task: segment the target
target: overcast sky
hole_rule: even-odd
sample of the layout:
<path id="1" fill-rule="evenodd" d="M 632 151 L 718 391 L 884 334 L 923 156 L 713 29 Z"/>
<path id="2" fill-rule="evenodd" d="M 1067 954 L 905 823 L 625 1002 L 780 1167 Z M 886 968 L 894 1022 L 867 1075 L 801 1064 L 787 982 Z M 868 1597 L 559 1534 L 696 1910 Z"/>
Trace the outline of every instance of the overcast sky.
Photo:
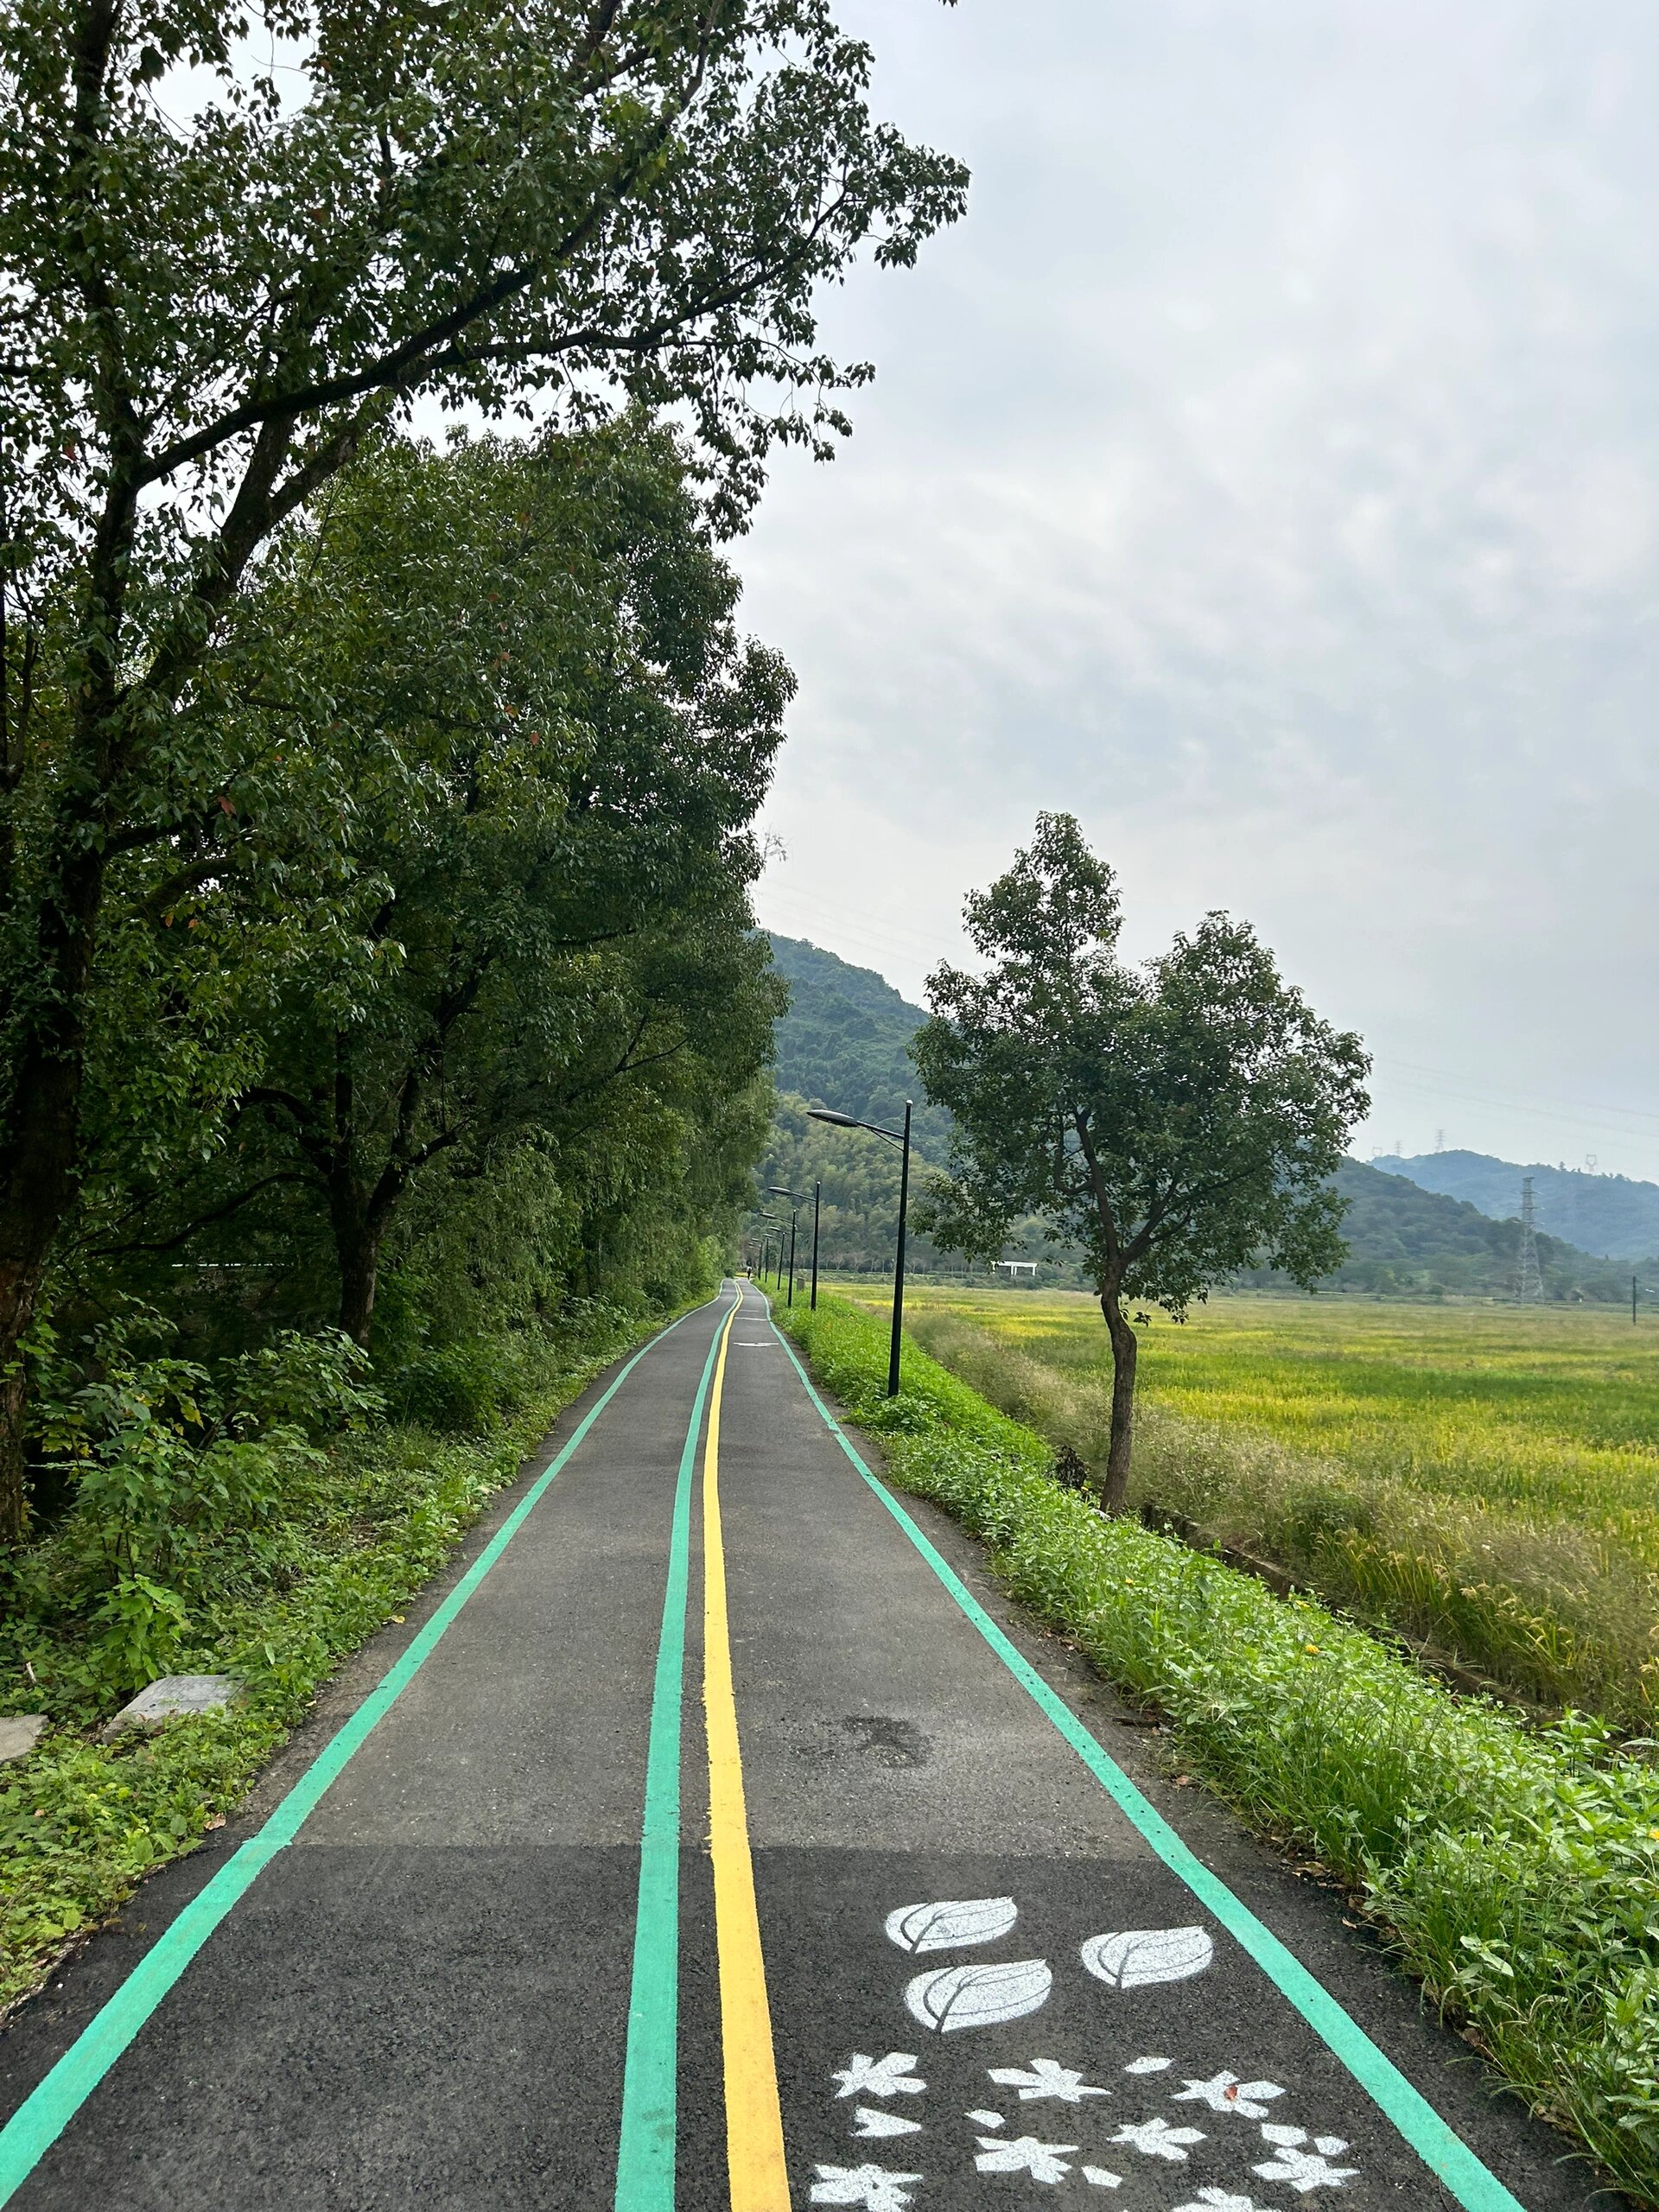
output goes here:
<path id="1" fill-rule="evenodd" d="M 877 51 L 879 105 L 909 132 L 957 152 L 975 171 L 969 218 L 907 274 L 863 274 L 826 306 L 836 344 L 878 363 L 852 442 L 832 467 L 783 463 L 752 535 L 737 547 L 750 626 L 788 653 L 802 686 L 769 819 L 787 850 L 760 887 L 761 919 L 878 969 L 912 997 L 940 955 L 960 956 L 962 893 L 1001 869 L 1041 807 L 1070 809 L 1122 877 L 1135 957 L 1216 906 L 1250 918 L 1322 1013 L 1363 1032 L 1376 1057 L 1375 1113 L 1355 1149 L 1460 1146 L 1659 1178 L 1659 1048 L 1654 1017 L 1659 624 L 1659 12 L 1649 0 L 842 0 Z"/>

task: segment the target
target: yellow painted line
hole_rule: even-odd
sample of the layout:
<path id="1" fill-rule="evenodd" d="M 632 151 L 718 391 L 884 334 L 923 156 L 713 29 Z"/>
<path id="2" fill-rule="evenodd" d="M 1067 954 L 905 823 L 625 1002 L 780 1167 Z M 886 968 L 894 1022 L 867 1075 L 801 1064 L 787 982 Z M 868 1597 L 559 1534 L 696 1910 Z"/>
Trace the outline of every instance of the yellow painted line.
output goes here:
<path id="1" fill-rule="evenodd" d="M 723 1329 L 709 1403 L 703 1478 L 704 1599 L 704 1697 L 709 1770 L 710 1834 L 718 1951 L 729 2190 L 732 2212 L 789 2212 L 790 2198 L 777 2076 L 747 1823 L 731 1662 L 725 1563 L 718 1487 L 718 1453 L 726 1357 L 734 1307 Z"/>

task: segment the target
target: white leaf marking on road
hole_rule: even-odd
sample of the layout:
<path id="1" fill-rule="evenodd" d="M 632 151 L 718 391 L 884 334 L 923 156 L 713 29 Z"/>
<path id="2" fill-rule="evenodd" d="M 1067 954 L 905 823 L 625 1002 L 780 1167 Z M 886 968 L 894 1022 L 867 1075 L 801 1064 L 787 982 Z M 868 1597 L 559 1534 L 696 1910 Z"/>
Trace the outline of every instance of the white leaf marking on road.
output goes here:
<path id="1" fill-rule="evenodd" d="M 1173 2095 L 1173 2101 L 1202 2101 L 1212 2111 L 1224 2115 L 1231 2113 L 1256 2120 L 1265 2119 L 1269 2101 L 1285 2094 L 1281 2085 L 1264 2081 L 1242 2082 L 1230 2073 L 1224 2072 L 1206 2081 L 1186 2080 L 1184 2089 Z"/>
<path id="2" fill-rule="evenodd" d="M 1065 2160 L 1079 2147 L 1075 2145 L 1051 2145 L 1027 2136 L 1006 2140 L 988 2137 L 979 2138 L 981 2150 L 975 2161 L 977 2171 L 990 2173 L 1028 2173 L 1034 2181 L 1058 2184 L 1071 2171 Z"/>
<path id="3" fill-rule="evenodd" d="M 912 2075 L 917 2055 L 892 2051 L 879 2060 L 862 2053 L 854 2053 L 846 2069 L 831 2075 L 839 2085 L 836 2093 L 837 2099 L 856 2094 L 880 2096 L 922 2094 L 926 2086 L 925 2081 Z"/>
<path id="4" fill-rule="evenodd" d="M 815 2168 L 817 2177 L 810 2191 L 811 2202 L 864 2207 L 866 2212 L 906 2212 L 911 2202 L 910 2187 L 924 2179 L 920 2174 L 891 2172 L 869 2164 L 853 2168 L 821 2164 Z"/>
<path id="5" fill-rule="evenodd" d="M 1109 2090 L 1084 2085 L 1080 2072 L 1071 2070 L 1048 2058 L 1033 2059 L 1029 2069 L 1009 2068 L 988 2069 L 989 2079 L 1001 2086 L 1016 2088 L 1022 2101 L 1052 2099 L 1075 2104 L 1085 2098 L 1110 2095 Z"/>
<path id="6" fill-rule="evenodd" d="M 1096 2166 L 1086 2164 L 1081 2169 L 1084 2180 L 1094 2186 L 1108 2188 L 1116 2188 L 1122 2185 L 1122 2177 L 1106 2169 Z"/>
<path id="7" fill-rule="evenodd" d="M 980 2126 L 988 2128 L 1000 2128 L 1007 2125 L 1003 2115 L 990 2110 L 974 2109 L 967 2112 L 965 2116 Z"/>
<path id="8" fill-rule="evenodd" d="M 1133 1930 L 1103 1934 L 1089 1940 L 1081 1948 L 1082 1962 L 1090 1973 L 1109 1986 L 1120 1990 L 1176 1981 L 1196 1975 L 1209 1967 L 1213 1956 L 1213 1942 L 1206 1930 L 1198 1925 L 1160 1930 Z"/>
<path id="9" fill-rule="evenodd" d="M 1173 2209 L 1175 2212 L 1271 2212 L 1271 2208 L 1256 2206 L 1251 2197 L 1234 2194 L 1216 2184 L 1200 2186 L 1196 2201 Z"/>
<path id="10" fill-rule="evenodd" d="M 899 1908 L 887 1916 L 885 1924 L 887 1936 L 899 1948 L 912 1953 L 992 1942 L 1007 1934 L 1015 1923 L 1019 1912 L 1014 1899 L 1006 1897 L 966 1900 L 942 1900 Z"/>
<path id="11" fill-rule="evenodd" d="M 1132 2075 L 1147 2075 L 1168 2070 L 1173 2063 L 1169 2058 L 1154 2056 L 1145 2056 L 1128 2063 L 1122 2069 L 1124 2073 Z"/>
<path id="12" fill-rule="evenodd" d="M 1315 2150 L 1329 2158 L 1336 2156 L 1350 2148 L 1346 2139 L 1332 2136 L 1315 2137 Z"/>
<path id="13" fill-rule="evenodd" d="M 1207 2139 L 1202 2132 L 1192 2128 L 1173 2127 L 1162 2117 L 1155 2117 L 1146 2121 L 1125 2126 L 1109 2139 L 1112 2143 L 1128 2145 L 1144 2153 L 1173 2162 L 1186 2162 L 1187 2146 Z"/>
<path id="14" fill-rule="evenodd" d="M 1007 1962 L 982 1962 L 939 1969 L 914 1977 L 905 1991 L 905 2002 L 912 2015 L 925 2026 L 944 2032 L 1001 2023 L 1022 2017 L 1041 2008 L 1052 1990 L 1052 1974 L 1046 1961 L 1036 1959 Z"/>
<path id="15" fill-rule="evenodd" d="M 923 2124 L 874 2107 L 861 2106 L 855 2109 L 854 2134 L 863 2139 L 896 2136 L 921 2131 Z"/>
<path id="16" fill-rule="evenodd" d="M 1262 2126 L 1261 2132 L 1263 2139 L 1275 2145 L 1293 2146 L 1303 2144 L 1307 2140 L 1306 2130 L 1298 2127 L 1282 2124 L 1267 2124 Z"/>

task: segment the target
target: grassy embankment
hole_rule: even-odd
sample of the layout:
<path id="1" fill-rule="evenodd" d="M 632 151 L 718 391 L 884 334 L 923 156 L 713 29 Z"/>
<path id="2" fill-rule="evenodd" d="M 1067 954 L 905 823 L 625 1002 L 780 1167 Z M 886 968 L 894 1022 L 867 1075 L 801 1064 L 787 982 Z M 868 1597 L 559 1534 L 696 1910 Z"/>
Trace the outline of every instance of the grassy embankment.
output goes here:
<path id="1" fill-rule="evenodd" d="M 899 1399 L 885 1401 L 886 1320 L 841 1299 L 826 1298 L 817 1313 L 782 1314 L 822 1380 L 861 1425 L 879 1433 L 895 1481 L 944 1505 L 988 1544 L 1014 1595 L 1076 1639 L 1105 1675 L 1168 1713 L 1183 1765 L 1218 1788 L 1255 1827 L 1314 1855 L 1395 1938 L 1402 1961 L 1457 2015 L 1532 2106 L 1572 2133 L 1649 2212 L 1659 2206 L 1659 1774 L 1582 1719 L 1538 1732 L 1485 1700 L 1460 1699 L 1376 1639 L 1307 1599 L 1278 1598 L 1261 1582 L 1128 1518 L 1109 1522 L 1052 1478 L 1050 1446 L 925 1355 L 907 1348 Z"/>
<path id="2" fill-rule="evenodd" d="M 0 1713 L 47 1711 L 54 1724 L 26 1761 L 0 1769 L 0 2014 L 36 1986 L 67 1945 L 114 1912 L 148 1872 L 192 1848 L 235 1807 L 330 1672 L 418 1591 L 565 1407 L 607 1363 L 662 1323 L 591 1308 L 581 1325 L 521 1350 L 509 1402 L 476 1434 L 458 1436 L 417 1426 L 378 1424 L 343 1434 L 321 1453 L 294 1455 L 281 1501 L 281 1543 L 258 1548 L 229 1544 L 201 1579 L 162 1663 L 122 1673 L 109 1659 L 109 1621 L 49 1603 L 53 1586 L 74 1574 L 73 1524 L 38 1546 L 30 1569 L 38 1604 L 0 1621 Z M 171 1723 L 152 1736 L 130 1735 L 108 1746 L 95 1741 L 96 1728 L 143 1680 L 160 1672 L 230 1672 L 246 1693 L 226 1714 Z"/>
<path id="3" fill-rule="evenodd" d="M 1180 1514 L 1227 1545 L 1277 1563 L 1328 1601 L 1545 1707 L 1581 1707 L 1645 1735 L 1659 1727 L 1659 1327 L 1576 1309 L 1531 1312 L 1235 1296 L 1198 1308 L 1181 1327 L 1157 1315 L 1142 1336 L 1140 1420 L 1132 1501 Z M 918 1289 L 906 1313 L 918 1340 L 997 1405 L 1095 1465 L 1104 1464 L 1110 1376 L 1099 1312 L 1087 1297 Z"/>

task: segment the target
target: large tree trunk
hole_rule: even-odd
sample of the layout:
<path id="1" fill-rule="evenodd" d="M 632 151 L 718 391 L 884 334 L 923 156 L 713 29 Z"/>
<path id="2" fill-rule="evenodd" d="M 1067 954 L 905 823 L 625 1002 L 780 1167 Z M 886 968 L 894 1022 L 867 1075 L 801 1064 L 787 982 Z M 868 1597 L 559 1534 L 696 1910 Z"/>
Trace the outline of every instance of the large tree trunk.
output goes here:
<path id="1" fill-rule="evenodd" d="M 1125 1508 L 1131 1462 L 1138 1338 L 1134 1326 L 1123 1315 L 1115 1287 L 1103 1289 L 1100 1301 L 1111 1342 L 1114 1370 L 1110 1436 L 1107 1468 L 1101 1495 L 1103 1510 L 1116 1515 Z"/>
<path id="2" fill-rule="evenodd" d="M 27 1384 L 21 1353 L 21 1344 L 33 1319 L 41 1269 L 22 1267 L 9 1259 L 0 1264 L 0 1546 L 16 1545 L 25 1535 L 28 1515 L 25 1452 Z"/>
<path id="3" fill-rule="evenodd" d="M 24 1452 L 27 1391 L 20 1348 L 34 1319 L 53 1248 L 75 1200 L 79 1159 L 79 1108 L 92 951 L 103 891 L 103 868 L 96 855 L 81 855 L 63 868 L 56 898 L 46 912 L 40 933 L 45 967 L 54 988 L 48 1005 L 26 1035 L 19 1055 L 10 1131 L 0 1151 L 0 1543 L 16 1544 L 25 1533 L 28 1514 Z"/>
<path id="4" fill-rule="evenodd" d="M 366 1203 L 348 1204 L 333 1209 L 334 1235 L 340 1285 L 339 1326 L 365 1350 L 368 1346 L 377 1290 L 378 1255 L 384 1223 L 373 1217 Z"/>

